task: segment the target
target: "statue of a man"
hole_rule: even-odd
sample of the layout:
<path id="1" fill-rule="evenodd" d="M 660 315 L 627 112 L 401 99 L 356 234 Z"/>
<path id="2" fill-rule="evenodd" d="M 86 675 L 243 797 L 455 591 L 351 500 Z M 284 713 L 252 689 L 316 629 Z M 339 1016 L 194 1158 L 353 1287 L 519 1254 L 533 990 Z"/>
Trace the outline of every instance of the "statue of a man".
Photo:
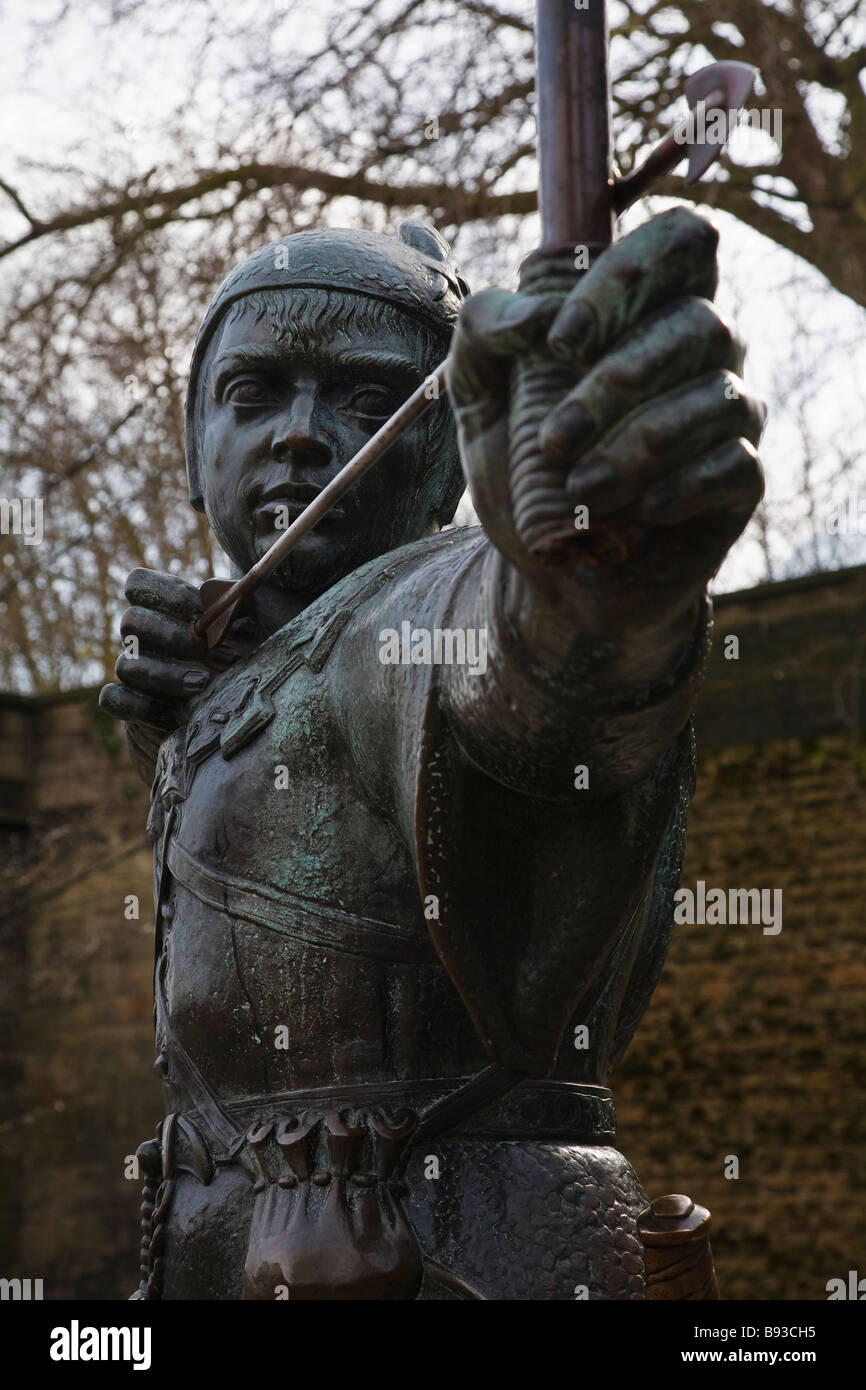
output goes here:
<path id="1" fill-rule="evenodd" d="M 572 1299 L 645 1297 L 636 1218 L 648 1199 L 615 1142 L 607 1071 L 627 1047 L 665 958 L 693 776 L 692 715 L 708 652 L 710 617 L 704 588 L 762 495 L 756 449 L 764 413 L 739 380 L 744 353 L 714 310 L 716 232 L 706 220 L 679 208 L 649 222 L 605 252 L 566 298 L 491 290 L 471 298 L 440 236 L 421 223 L 404 223 L 396 237 L 334 229 L 302 232 L 259 250 L 227 278 L 206 314 L 193 357 L 188 397 L 187 458 L 192 506 L 204 512 L 237 573 L 246 570 L 452 348 L 448 392 L 304 539 L 212 651 L 191 628 L 202 607 L 197 590 L 178 578 L 138 569 L 129 577 L 122 632 L 138 637 L 138 655 L 122 654 L 102 705 L 126 723 L 133 755 L 153 786 L 150 826 L 156 853 L 156 1030 L 167 1112 L 158 1139 L 143 1145 L 145 1230 L 140 1298 Z M 521 491 L 521 506 L 574 532 L 546 564 L 525 547 L 515 526 L 513 448 L 527 429 L 536 433 L 546 471 Z M 539 425 L 512 385 L 515 362 L 546 355 L 574 384 Z M 481 527 L 446 531 L 466 476 Z"/>

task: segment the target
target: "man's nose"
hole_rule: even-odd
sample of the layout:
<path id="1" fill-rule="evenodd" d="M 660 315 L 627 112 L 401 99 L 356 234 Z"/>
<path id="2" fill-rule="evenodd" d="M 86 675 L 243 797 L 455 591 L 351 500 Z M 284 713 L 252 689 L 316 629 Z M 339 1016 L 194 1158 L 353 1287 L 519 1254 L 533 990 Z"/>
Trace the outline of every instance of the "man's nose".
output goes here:
<path id="1" fill-rule="evenodd" d="M 316 416 L 316 401 L 312 393 L 300 392 L 294 394 L 291 404 L 276 420 L 272 442 L 272 452 L 275 458 L 291 457 L 295 463 L 319 466 L 329 463 L 332 457 L 332 449 L 323 437 Z"/>

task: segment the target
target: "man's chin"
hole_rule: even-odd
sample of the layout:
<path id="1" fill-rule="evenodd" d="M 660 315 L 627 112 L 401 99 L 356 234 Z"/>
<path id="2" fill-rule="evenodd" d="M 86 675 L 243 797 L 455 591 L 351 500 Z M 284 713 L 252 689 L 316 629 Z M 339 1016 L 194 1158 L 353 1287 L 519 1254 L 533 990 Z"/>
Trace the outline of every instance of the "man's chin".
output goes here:
<path id="1" fill-rule="evenodd" d="M 344 547 L 322 537 L 309 535 L 304 537 L 270 577 L 267 583 L 280 590 L 312 595 L 324 591 L 350 570 L 354 563 L 348 556 Z M 272 536 L 257 537 L 254 542 L 255 555 L 258 560 L 269 551 L 276 538 Z"/>

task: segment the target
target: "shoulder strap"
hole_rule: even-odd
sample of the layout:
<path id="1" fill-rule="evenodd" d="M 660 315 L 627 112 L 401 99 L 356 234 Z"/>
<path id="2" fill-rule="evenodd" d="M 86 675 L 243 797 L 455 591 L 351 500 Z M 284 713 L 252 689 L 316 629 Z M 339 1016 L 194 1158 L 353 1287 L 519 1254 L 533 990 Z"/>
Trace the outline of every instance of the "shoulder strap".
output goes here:
<path id="1" fill-rule="evenodd" d="M 171 1061 L 175 1065 L 189 1096 L 214 1138 L 222 1144 L 227 1155 L 233 1154 L 242 1144 L 244 1135 L 230 1119 L 176 1035 L 172 1024 L 165 994 L 164 977 L 166 959 L 163 949 L 162 922 L 162 908 L 166 898 L 169 880 L 168 854 L 175 823 L 177 807 L 172 806 L 167 817 L 159 852 L 157 875 L 154 984 L 154 1001 L 157 1027 Z"/>

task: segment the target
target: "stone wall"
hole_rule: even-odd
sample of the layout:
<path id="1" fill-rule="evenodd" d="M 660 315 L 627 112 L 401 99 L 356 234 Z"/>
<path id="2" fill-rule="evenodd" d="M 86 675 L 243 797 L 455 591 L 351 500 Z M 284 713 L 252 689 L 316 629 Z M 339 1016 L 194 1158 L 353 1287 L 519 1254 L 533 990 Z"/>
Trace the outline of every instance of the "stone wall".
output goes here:
<path id="1" fill-rule="evenodd" d="M 681 1189 L 713 1209 L 714 1246 L 723 1293 L 730 1298 L 825 1298 L 826 1280 L 866 1266 L 866 1201 L 862 1159 L 866 1111 L 866 911 L 866 754 L 862 668 L 866 615 L 866 568 L 744 592 L 718 601 L 715 654 L 698 716 L 699 780 L 691 817 L 684 886 L 782 889 L 782 931 L 769 936 L 759 924 L 678 926 L 662 982 L 624 1062 L 613 1077 L 621 1143 L 652 1195 Z M 139 1184 L 124 1177 L 125 1158 L 153 1131 L 160 1109 L 151 1038 L 152 905 L 150 856 L 143 838 L 146 794 L 127 765 L 122 741 L 97 710 L 93 691 L 51 700 L 0 699 L 0 836 L 4 845 L 3 924 L 0 939 L 0 1073 L 5 1103 L 0 1125 L 0 1275 L 43 1278 L 46 1297 L 122 1298 L 136 1286 Z M 739 637 L 739 659 L 724 660 L 725 636 Z M 130 896 L 140 900 L 139 920 L 128 918 Z"/>
<path id="2" fill-rule="evenodd" d="M 15 854 L 5 865 L 3 928 L 0 947 L 4 1118 L 0 1126 L 0 1176 L 4 1225 L 0 1269 L 4 1274 L 44 1278 L 45 1297 L 115 1298 L 128 1296 L 137 1284 L 137 1231 L 140 1184 L 124 1178 L 124 1159 L 153 1131 L 160 1114 L 160 1092 L 152 1071 L 152 867 L 143 831 L 147 796 L 127 763 L 122 742 L 97 709 L 93 691 L 73 697 L 32 703 L 4 702 L 0 712 L 0 783 L 4 790 L 0 835 Z M 140 898 L 140 919 L 126 919 L 127 896 Z"/>

